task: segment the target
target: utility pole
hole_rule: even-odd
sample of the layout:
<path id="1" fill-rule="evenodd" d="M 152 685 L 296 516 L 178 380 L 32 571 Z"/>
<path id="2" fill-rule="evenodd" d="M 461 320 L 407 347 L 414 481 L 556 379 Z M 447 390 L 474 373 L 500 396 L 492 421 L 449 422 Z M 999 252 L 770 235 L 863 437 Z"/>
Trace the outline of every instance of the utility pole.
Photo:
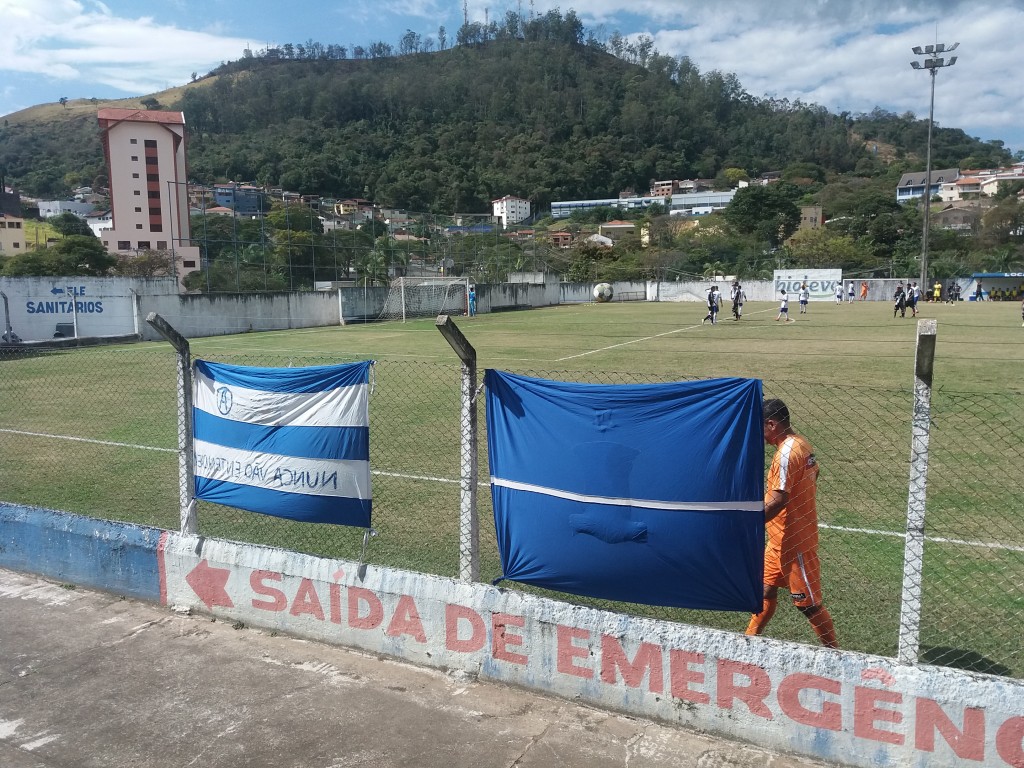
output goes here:
<path id="1" fill-rule="evenodd" d="M 947 48 L 945 44 L 939 43 L 922 47 L 916 45 L 912 50 L 915 55 L 925 57 L 923 63 L 915 60 L 910 63 L 915 70 L 925 69 L 930 73 L 931 89 L 927 139 L 926 162 L 926 174 L 924 194 L 924 208 L 920 278 L 922 289 L 926 289 L 928 284 L 928 262 L 930 219 L 931 175 L 931 150 L 934 108 L 935 82 L 938 69 L 953 66 L 957 60 L 957 56 L 951 56 L 948 61 L 941 57 L 941 53 L 950 53 L 959 46 L 958 41 Z"/>

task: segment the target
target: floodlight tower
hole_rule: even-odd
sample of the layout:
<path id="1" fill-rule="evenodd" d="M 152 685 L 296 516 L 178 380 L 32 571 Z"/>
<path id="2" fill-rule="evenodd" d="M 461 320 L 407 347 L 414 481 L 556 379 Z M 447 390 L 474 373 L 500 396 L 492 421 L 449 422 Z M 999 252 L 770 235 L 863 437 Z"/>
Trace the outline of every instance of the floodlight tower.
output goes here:
<path id="1" fill-rule="evenodd" d="M 915 70 L 928 70 L 931 77 L 931 93 L 928 126 L 926 158 L 926 183 L 924 193 L 924 220 L 923 227 L 920 283 L 922 290 L 926 290 L 928 285 L 928 259 L 930 216 L 931 178 L 931 150 L 936 72 L 939 68 L 953 66 L 958 58 L 952 55 L 947 61 L 939 54 L 950 53 L 959 46 L 957 41 L 948 47 L 942 43 L 924 46 L 915 46 L 912 50 L 915 55 L 927 57 L 921 62 L 915 60 L 910 63 Z"/>

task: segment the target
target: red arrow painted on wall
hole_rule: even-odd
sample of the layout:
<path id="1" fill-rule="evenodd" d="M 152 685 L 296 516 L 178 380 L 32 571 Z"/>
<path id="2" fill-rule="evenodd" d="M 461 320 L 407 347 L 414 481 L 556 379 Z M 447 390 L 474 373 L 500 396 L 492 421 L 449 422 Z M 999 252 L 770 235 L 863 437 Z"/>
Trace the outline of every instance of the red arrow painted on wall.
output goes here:
<path id="1" fill-rule="evenodd" d="M 186 575 L 185 579 L 197 596 L 201 599 L 208 609 L 218 606 L 231 608 L 235 606 L 226 590 L 226 586 L 230 573 L 230 569 L 213 567 L 209 565 L 207 560 L 203 559 L 193 570 Z"/>

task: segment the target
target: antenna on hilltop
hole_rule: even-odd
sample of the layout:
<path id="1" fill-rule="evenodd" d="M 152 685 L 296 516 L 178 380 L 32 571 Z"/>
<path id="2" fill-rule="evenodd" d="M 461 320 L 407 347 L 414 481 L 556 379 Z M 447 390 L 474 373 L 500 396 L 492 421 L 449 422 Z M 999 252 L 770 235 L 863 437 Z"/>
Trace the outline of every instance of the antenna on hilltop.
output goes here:
<path id="1" fill-rule="evenodd" d="M 463 0 L 464 25 L 464 26 L 468 26 L 468 0 Z"/>

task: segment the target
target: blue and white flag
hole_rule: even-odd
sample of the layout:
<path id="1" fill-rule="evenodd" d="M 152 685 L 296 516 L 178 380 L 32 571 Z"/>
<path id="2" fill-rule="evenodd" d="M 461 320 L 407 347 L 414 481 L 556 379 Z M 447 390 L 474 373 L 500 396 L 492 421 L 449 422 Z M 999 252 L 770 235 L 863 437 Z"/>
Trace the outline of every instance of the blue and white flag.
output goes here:
<path id="1" fill-rule="evenodd" d="M 371 512 L 368 389 L 371 361 L 342 365 L 293 368 L 240 367 L 197 360 L 194 366 L 194 394 L 195 498 L 265 514 L 301 521 L 369 527 Z"/>
<path id="2" fill-rule="evenodd" d="M 761 381 L 735 378 L 666 384 L 594 385 L 547 381 L 487 369 L 487 435 L 496 531 L 504 578 L 575 594 L 644 604 L 715 610 L 760 611 L 762 607 L 764 531 L 763 498 L 764 458 Z"/>

